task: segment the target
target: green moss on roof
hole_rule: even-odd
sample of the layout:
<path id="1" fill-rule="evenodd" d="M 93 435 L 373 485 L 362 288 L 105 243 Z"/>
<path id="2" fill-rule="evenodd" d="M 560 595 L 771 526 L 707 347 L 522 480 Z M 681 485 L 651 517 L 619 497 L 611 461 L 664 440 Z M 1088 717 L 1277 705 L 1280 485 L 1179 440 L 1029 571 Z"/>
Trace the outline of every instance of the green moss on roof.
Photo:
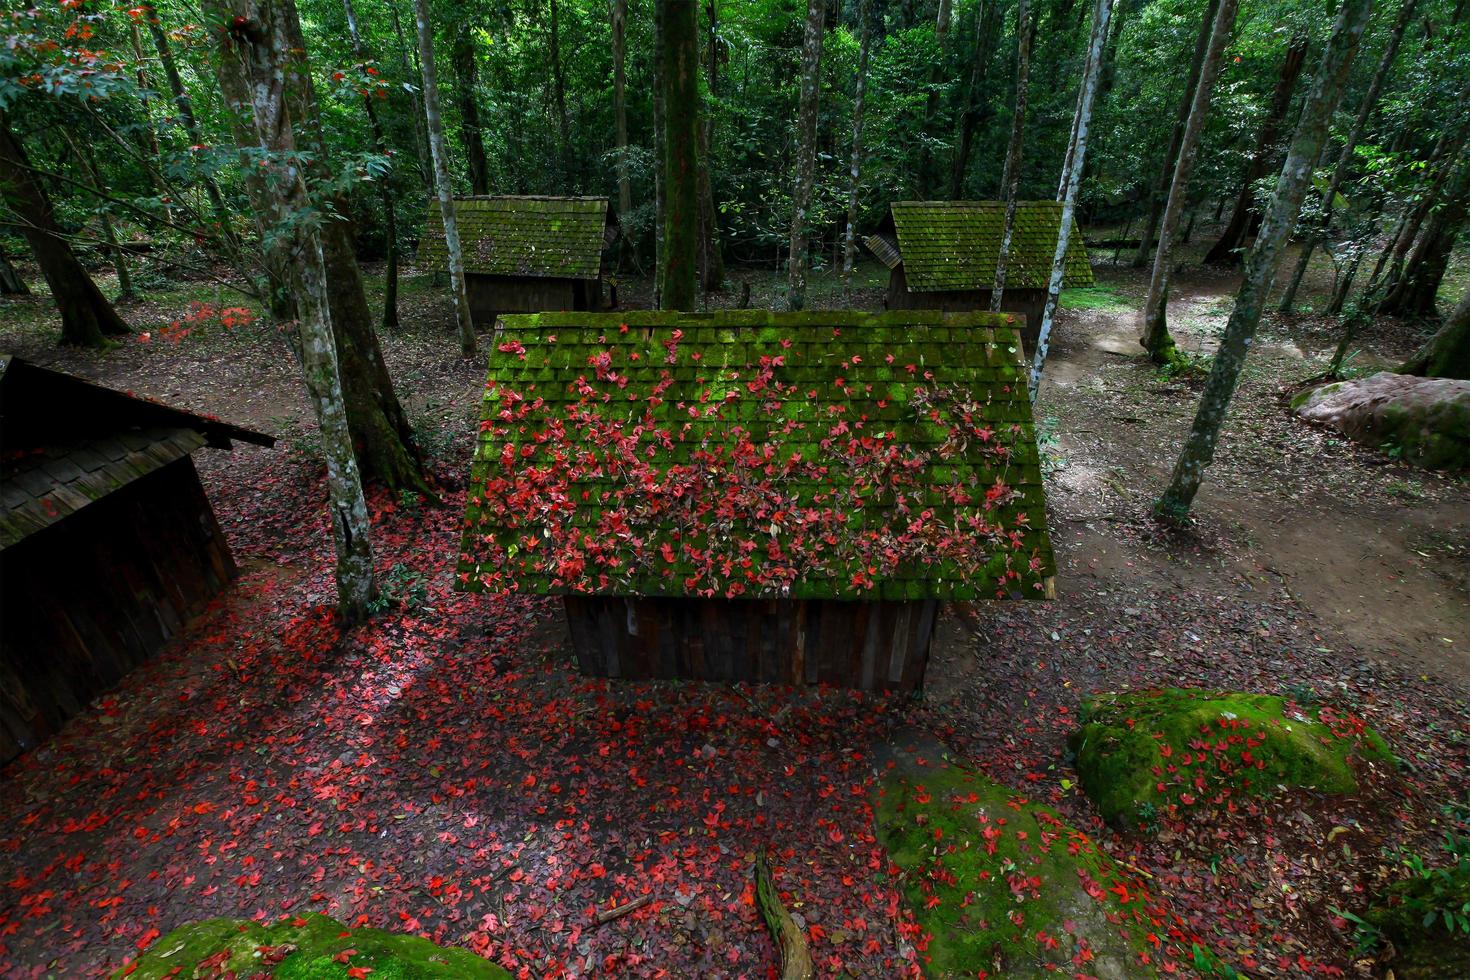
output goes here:
<path id="1" fill-rule="evenodd" d="M 901 201 L 890 205 L 909 290 L 916 292 L 987 289 L 993 285 L 1004 227 L 1004 203 L 999 201 L 961 201 L 947 202 Z M 1018 202 L 1007 268 L 1007 288 L 1047 289 L 1061 221 L 1062 204 L 1049 201 Z M 1083 239 L 1075 223 L 1068 244 L 1063 282 L 1064 287 L 1092 286 L 1094 281 Z"/>
<path id="2" fill-rule="evenodd" d="M 888 313 L 723 311 L 719 313 L 550 313 L 506 317 L 490 366 L 459 565 L 461 589 L 635 595 L 881 599 L 1039 597 L 1054 568 L 1021 348 L 1013 319 L 1003 314 L 896 311 Z"/>
<path id="3" fill-rule="evenodd" d="M 159 980 L 166 977 L 270 975 L 285 980 L 346 977 L 350 968 L 360 968 L 375 980 L 427 980 L 451 976 L 468 980 L 509 980 L 509 972 L 465 949 L 439 947 L 424 938 L 367 928 L 351 929 L 334 919 L 311 912 L 267 926 L 248 920 L 212 919 L 181 926 L 150 945 L 131 968 L 125 967 L 114 973 L 114 980 Z"/>
<path id="4" fill-rule="evenodd" d="M 595 197 L 526 197 L 504 196 L 456 198 L 455 211 L 467 273 L 552 278 L 593 279 L 600 277 L 609 200 Z M 430 199 L 417 258 L 422 265 L 442 271 L 447 269 L 442 218 L 437 199 Z"/>

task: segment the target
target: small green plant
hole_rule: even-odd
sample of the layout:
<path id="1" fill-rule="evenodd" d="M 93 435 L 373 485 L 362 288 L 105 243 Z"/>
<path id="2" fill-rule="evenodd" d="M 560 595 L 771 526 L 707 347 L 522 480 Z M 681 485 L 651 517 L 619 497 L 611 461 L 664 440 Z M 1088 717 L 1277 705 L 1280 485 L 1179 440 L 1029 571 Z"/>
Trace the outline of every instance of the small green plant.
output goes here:
<path id="1" fill-rule="evenodd" d="M 1421 499 L 1423 495 L 1421 485 L 1413 481 L 1401 480 L 1390 480 L 1385 485 L 1385 491 L 1391 495 L 1407 501 L 1413 501 Z"/>
<path id="2" fill-rule="evenodd" d="M 1138 806 L 1136 814 L 1141 829 L 1151 835 L 1157 831 L 1159 824 L 1158 809 L 1152 801 L 1145 801 Z"/>
<path id="3" fill-rule="evenodd" d="M 380 614 L 396 607 L 415 609 L 425 604 L 428 599 L 427 584 L 420 571 L 402 562 L 397 562 L 392 565 L 380 579 L 378 595 L 368 604 L 372 613 Z"/>
<path id="4" fill-rule="evenodd" d="M 1155 371 L 1156 378 L 1161 382 L 1189 378 L 1203 378 L 1208 376 L 1213 364 L 1213 356 L 1176 351 L 1173 357 L 1166 363 L 1157 367 Z"/>
<path id="5" fill-rule="evenodd" d="M 398 496 L 399 509 L 409 517 L 416 518 L 422 513 L 423 495 L 416 491 L 404 489 L 399 491 Z"/>
<path id="6" fill-rule="evenodd" d="M 1283 686 L 1282 690 L 1284 695 L 1290 700 L 1303 707 L 1313 706 L 1318 700 L 1317 694 L 1312 686 L 1303 681 Z"/>
<path id="7" fill-rule="evenodd" d="M 1192 964 L 1194 968 L 1201 976 L 1225 978 L 1225 980 L 1238 980 L 1243 976 L 1233 967 L 1224 961 L 1211 948 L 1195 942 L 1192 946 Z"/>
<path id="8" fill-rule="evenodd" d="M 1068 464 L 1066 459 L 1060 452 L 1060 441 L 1057 435 L 1058 418 L 1049 416 L 1037 423 L 1036 430 L 1037 442 L 1043 476 L 1049 477 L 1066 468 Z"/>

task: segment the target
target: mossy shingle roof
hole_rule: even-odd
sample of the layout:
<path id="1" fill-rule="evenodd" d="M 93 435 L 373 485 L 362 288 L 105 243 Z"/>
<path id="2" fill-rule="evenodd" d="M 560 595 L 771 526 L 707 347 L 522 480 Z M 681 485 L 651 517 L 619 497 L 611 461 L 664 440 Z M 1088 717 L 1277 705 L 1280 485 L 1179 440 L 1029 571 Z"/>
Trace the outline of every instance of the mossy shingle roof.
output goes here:
<path id="1" fill-rule="evenodd" d="M 869 238 L 869 246 L 891 269 L 903 262 L 908 289 L 915 292 L 989 289 L 994 281 L 1004 226 L 1004 201 L 898 201 L 889 206 L 896 242 L 881 233 Z M 1048 285 L 1061 220 L 1062 204 L 1050 201 L 1018 201 L 1007 268 L 1007 288 L 1045 289 Z M 1091 286 L 1094 281 L 1083 238 L 1074 223 L 1066 255 L 1063 284 L 1068 287 Z"/>
<path id="2" fill-rule="evenodd" d="M 503 196 L 455 198 L 455 212 L 467 273 L 549 278 L 596 279 L 600 276 L 608 215 L 608 198 L 593 197 L 547 197 Z M 424 266 L 442 270 L 447 269 L 442 217 L 437 199 L 430 200 L 417 257 Z"/>
<path id="3" fill-rule="evenodd" d="M 460 589 L 625 595 L 885 599 L 1039 597 L 1053 568 L 1038 455 L 1015 319 L 1004 314 L 895 311 L 886 313 L 723 311 L 716 313 L 547 313 L 506 317 L 490 362 L 479 437 L 472 468 L 459 565 Z"/>

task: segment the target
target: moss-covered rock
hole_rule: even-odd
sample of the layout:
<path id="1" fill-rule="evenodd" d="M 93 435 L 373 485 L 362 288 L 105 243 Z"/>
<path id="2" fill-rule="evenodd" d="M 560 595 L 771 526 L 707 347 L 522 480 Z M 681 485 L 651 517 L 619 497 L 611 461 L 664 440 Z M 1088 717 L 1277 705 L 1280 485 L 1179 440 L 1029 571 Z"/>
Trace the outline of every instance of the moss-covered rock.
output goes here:
<path id="1" fill-rule="evenodd" d="M 464 949 L 442 948 L 422 938 L 374 929 L 350 929 L 338 921 L 312 912 L 267 927 L 250 920 L 212 919 L 181 926 L 154 943 L 131 965 L 116 972 L 113 979 L 152 980 L 165 977 L 250 976 L 261 972 L 285 980 L 322 980 L 348 977 L 350 968 L 364 968 L 371 980 L 426 980 L 430 978 L 455 977 L 470 980 L 503 980 L 510 973 Z"/>
<path id="2" fill-rule="evenodd" d="M 1330 425 L 1356 440 L 1401 454 L 1405 460 L 1432 469 L 1461 469 L 1470 467 L 1470 381 L 1442 378 L 1428 378 L 1382 372 L 1365 379 L 1326 385 L 1303 392 L 1291 400 L 1292 411 L 1304 418 Z"/>
<path id="3" fill-rule="evenodd" d="M 1057 971 L 1113 978 L 1149 975 L 1163 941 L 1165 916 L 1136 882 L 1119 868 L 1089 837 L 1063 822 L 1052 809 L 1030 802 L 982 776 L 955 766 L 941 766 L 922 773 L 900 772 L 882 781 L 875 806 L 880 836 L 894 863 L 903 870 L 904 894 L 929 938 L 921 950 L 928 976 L 971 976 L 1040 977 Z"/>
<path id="4" fill-rule="evenodd" d="M 1326 708 L 1290 709 L 1280 697 L 1216 691 L 1173 688 L 1102 694 L 1083 703 L 1082 727 L 1070 739 L 1083 790 L 1094 800 L 1106 821 L 1128 824 L 1155 815 L 1176 815 L 1189 807 L 1226 804 L 1243 795 L 1268 795 L 1280 787 L 1301 787 L 1333 794 L 1353 793 L 1359 785 L 1351 763 L 1355 759 L 1389 762 L 1393 757 L 1379 736 L 1358 717 Z"/>

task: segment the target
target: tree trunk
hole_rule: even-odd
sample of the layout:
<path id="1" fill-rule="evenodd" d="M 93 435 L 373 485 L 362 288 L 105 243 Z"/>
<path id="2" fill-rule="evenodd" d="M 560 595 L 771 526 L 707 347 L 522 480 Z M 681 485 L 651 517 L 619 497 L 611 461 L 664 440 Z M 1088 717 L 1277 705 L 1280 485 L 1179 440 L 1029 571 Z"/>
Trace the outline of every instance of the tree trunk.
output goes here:
<path id="1" fill-rule="evenodd" d="M 1462 153 L 1456 175 L 1452 178 L 1439 206 L 1434 208 L 1400 275 L 1394 280 L 1374 310 L 1377 315 L 1432 317 L 1436 315 L 1436 299 L 1439 286 L 1443 279 L 1458 231 L 1462 227 L 1470 207 L 1470 153 Z"/>
<path id="2" fill-rule="evenodd" d="M 755 864 L 756 904 L 778 948 L 781 967 L 780 980 L 812 980 L 816 973 L 805 934 L 781 901 L 764 854 L 758 851 Z"/>
<path id="3" fill-rule="evenodd" d="M 420 99 L 411 99 L 412 118 L 415 132 L 415 156 L 417 161 L 421 186 L 430 193 L 434 191 L 433 170 L 425 118 Z M 421 68 L 418 64 L 416 48 L 409 45 L 400 20 L 397 3 L 388 4 L 392 18 L 405 78 L 418 80 L 422 78 Z"/>
<path id="4" fill-rule="evenodd" d="M 1135 268 L 1141 268 L 1148 262 L 1163 208 L 1171 187 L 1193 101 L 1220 0 L 1208 0 L 1200 25 L 1190 65 L 1189 79 L 1183 91 L 1171 136 L 1171 141 L 1164 158 L 1161 177 L 1149 193 L 1149 209 L 1138 247 L 1131 264 Z"/>
<path id="5" fill-rule="evenodd" d="M 154 7 L 150 4 L 142 4 L 141 9 L 171 93 L 180 124 L 192 146 L 205 145 L 193 110 L 192 102 L 184 86 L 167 37 Z M 203 182 L 216 219 L 220 224 L 222 233 L 228 234 L 229 216 L 217 184 L 211 177 L 205 177 Z"/>
<path id="6" fill-rule="evenodd" d="M 1467 287 L 1455 309 L 1429 341 L 1412 357 L 1397 369 L 1398 373 L 1430 377 L 1470 380 L 1470 287 Z"/>
<path id="7" fill-rule="evenodd" d="M 663 164 L 664 190 L 661 309 L 694 310 L 697 300 L 696 276 L 699 248 L 699 168 L 700 118 L 698 8 L 692 1 L 664 5 L 658 44 L 662 66 L 663 110 L 665 135 Z"/>
<path id="8" fill-rule="evenodd" d="M 103 197 L 103 184 L 96 163 L 94 154 L 90 147 L 84 149 L 75 142 L 70 135 L 64 132 L 67 141 L 85 173 L 99 201 L 98 215 L 102 226 L 104 239 L 112 256 L 118 281 L 118 292 L 113 302 L 124 302 L 135 298 L 125 253 L 117 238 L 115 228 Z"/>
<path id="9" fill-rule="evenodd" d="M 1372 0 L 1343 0 L 1322 60 L 1315 75 L 1261 227 L 1245 265 L 1244 276 L 1201 400 L 1194 423 L 1157 509 L 1161 516 L 1177 520 L 1187 516 L 1215 452 L 1220 430 L 1252 342 L 1287 239 L 1295 223 L 1311 181 L 1313 163 L 1318 157 L 1355 53 L 1371 14 Z"/>
<path id="10" fill-rule="evenodd" d="M 453 190 L 450 178 L 439 98 L 433 47 L 433 34 L 427 0 L 415 0 L 415 15 L 423 82 L 423 100 L 436 186 L 445 236 L 451 288 L 462 355 L 469 360 L 475 357 L 476 336 L 467 298 L 464 263 L 454 206 Z"/>
<path id="11" fill-rule="evenodd" d="M 802 55 L 802 74 L 796 136 L 796 169 L 793 193 L 793 213 L 788 261 L 788 279 L 787 310 L 798 311 L 805 307 L 808 258 L 808 214 L 814 189 L 821 58 L 826 7 L 826 0 L 808 0 Z"/>
<path id="12" fill-rule="evenodd" d="M 385 137 L 372 96 L 367 94 L 364 98 L 364 107 L 369 123 L 374 153 L 389 159 L 390 172 L 378 183 L 380 201 L 384 214 L 384 232 L 386 240 L 386 259 L 384 309 L 382 322 L 384 329 L 396 329 L 399 323 L 397 304 L 398 280 L 398 248 L 395 207 L 392 189 L 392 180 L 397 168 L 389 157 Z M 356 13 L 351 0 L 343 0 L 355 57 L 362 63 L 366 63 L 368 56 L 360 34 Z"/>
<path id="13" fill-rule="evenodd" d="M 1103 48 L 1107 40 L 1113 0 L 1097 0 L 1093 13 L 1092 29 L 1087 58 L 1072 127 L 1073 136 L 1064 165 L 1061 197 L 1063 205 L 1057 243 L 1028 386 L 1031 402 L 1035 401 L 1049 345 L 1049 337 L 1065 270 L 1065 258 L 1075 213 L 1080 181 L 1085 160 L 1087 136 L 1102 63 Z"/>
<path id="14" fill-rule="evenodd" d="M 667 4 L 660 2 L 654 2 L 653 100 L 653 119 L 655 152 L 656 158 L 654 169 L 655 210 L 654 231 L 655 263 L 654 307 L 663 308 L 665 229 L 665 217 L 667 210 L 667 182 L 665 174 L 665 162 L 668 154 L 665 109 L 665 82 L 666 70 L 662 40 L 665 30 L 664 21 Z"/>
<path id="15" fill-rule="evenodd" d="M 1405 31 L 1413 17 L 1417 0 L 1403 0 L 1398 18 L 1390 34 L 1374 75 L 1359 107 L 1358 112 L 1348 133 L 1323 199 L 1323 215 L 1302 247 L 1298 262 L 1278 307 L 1282 313 L 1293 313 L 1296 296 L 1309 265 L 1312 255 L 1329 231 L 1338 193 L 1350 170 L 1356 147 L 1368 118 L 1376 105 L 1384 82 L 1392 68 Z"/>
<path id="16" fill-rule="evenodd" d="M 976 11 L 976 50 L 965 92 L 955 144 L 950 193 L 951 199 L 961 199 L 975 132 L 982 118 L 982 109 L 989 107 L 989 101 L 985 97 L 985 85 L 988 79 L 990 65 L 993 59 L 993 43 L 999 32 L 995 29 L 994 19 L 1000 11 L 1000 4 L 991 0 L 979 0 Z"/>
<path id="17" fill-rule="evenodd" d="M 723 259 L 721 254 L 717 210 L 714 201 L 710 160 L 714 137 L 714 114 L 707 111 L 702 114 L 699 177 L 700 216 L 700 281 L 706 294 L 722 289 L 725 274 Z M 717 90 L 718 78 L 718 12 L 715 0 L 706 0 L 707 32 L 706 55 L 706 75 L 708 91 L 713 99 Z"/>
<path id="18" fill-rule="evenodd" d="M 569 118 L 566 105 L 565 82 L 561 56 L 559 22 L 559 7 L 558 0 L 549 0 L 549 41 L 554 99 L 557 112 L 557 121 L 559 141 L 558 148 L 561 169 L 564 183 L 571 181 Z"/>
<path id="19" fill-rule="evenodd" d="M 355 251 L 355 236 L 347 215 L 350 210 L 344 197 L 338 197 L 320 223 L 318 239 L 321 248 L 342 390 L 358 468 L 364 480 L 380 482 L 389 488 L 428 491 L 421 459 L 414 443 L 412 426 L 399 401 L 380 348 Z M 296 147 L 310 153 L 302 178 L 323 186 L 334 179 L 321 115 L 294 0 L 278 0 L 288 54 L 283 96 L 292 119 L 299 120 Z"/>
<path id="20" fill-rule="evenodd" d="M 631 181 L 629 167 L 629 144 L 626 102 L 626 36 L 627 0 L 611 0 L 611 20 L 614 85 L 614 105 L 617 158 L 617 172 L 620 214 L 626 216 L 632 208 Z"/>
<path id="21" fill-rule="evenodd" d="M 1178 148 L 1176 165 L 1171 182 L 1145 307 L 1144 334 L 1139 340 L 1153 361 L 1163 364 L 1171 362 L 1175 354 L 1175 346 L 1167 326 L 1167 303 L 1173 260 L 1173 241 L 1187 201 L 1188 186 L 1213 91 L 1225 49 L 1228 45 L 1238 10 L 1238 0 L 1218 0 L 1206 52 L 1201 64 L 1185 129 Z"/>
<path id="22" fill-rule="evenodd" d="M 292 58 L 290 37 L 300 34 L 293 5 L 269 0 L 210 0 L 211 11 L 232 26 L 225 37 L 219 73 L 225 90 L 249 92 L 252 122 L 258 148 L 271 156 L 276 178 L 267 182 L 274 207 L 271 217 L 274 227 L 290 231 L 268 239 L 278 252 L 277 265 L 289 271 L 296 303 L 300 354 L 304 379 L 318 418 L 327 471 L 328 504 L 337 559 L 336 572 L 341 616 L 350 623 L 367 618 L 374 587 L 369 518 L 353 448 L 339 372 L 322 246 L 314 224 L 301 220 L 311 207 L 299 161 L 293 126 L 306 123 L 293 120 L 286 92 Z"/>
<path id="23" fill-rule="evenodd" d="M 928 142 L 940 104 L 939 86 L 942 77 L 947 79 L 948 73 L 944 71 L 948 50 L 948 38 L 952 16 L 952 0 L 938 0 L 935 24 L 935 40 L 938 51 L 938 61 L 931 64 L 926 88 L 928 89 L 920 135 L 921 140 L 918 181 L 920 199 L 930 197 L 933 184 L 932 156 Z"/>
<path id="24" fill-rule="evenodd" d="M 460 117 L 461 139 L 465 147 L 466 161 L 469 169 L 472 193 L 476 195 L 490 194 L 487 159 L 478 108 L 478 72 L 472 32 L 468 30 L 454 30 L 451 48 L 451 58 L 456 81 L 457 104 Z"/>
<path id="25" fill-rule="evenodd" d="M 1267 115 L 1263 123 L 1257 146 L 1248 165 L 1230 220 L 1220 238 L 1205 256 L 1205 261 L 1210 264 L 1233 265 L 1240 261 L 1242 247 L 1251 230 L 1256 209 L 1253 193 L 1255 183 L 1269 172 L 1276 145 L 1279 141 L 1295 87 L 1305 61 L 1309 38 L 1301 33 L 1292 40 L 1285 55 Z"/>
<path id="26" fill-rule="evenodd" d="M 57 221 L 48 194 L 33 172 L 20 140 L 11 132 L 9 120 L 0 112 L 0 197 L 19 219 L 19 229 L 32 251 L 49 286 L 62 321 L 61 343 L 100 348 L 107 346 L 107 336 L 129 333 L 127 326 L 78 260 Z"/>
<path id="27" fill-rule="evenodd" d="M 870 0 L 859 0 L 857 17 L 860 31 L 860 45 L 853 106 L 850 176 L 847 214 L 844 236 L 843 265 L 843 295 L 850 298 L 850 282 L 856 254 L 856 224 L 858 216 L 863 148 L 864 105 L 872 36 Z"/>
<path id="28" fill-rule="evenodd" d="M 1007 276 L 1007 270 L 1017 208 L 1024 144 L 1024 129 L 1029 97 L 1029 76 L 1031 47 L 1034 34 L 1028 0 L 1019 0 L 1017 8 L 1017 59 L 1016 92 L 1011 131 L 1002 176 L 1002 193 L 1005 204 L 1005 211 L 1000 249 L 990 302 L 990 312 L 1000 312 Z"/>
<path id="29" fill-rule="evenodd" d="M 0 295 L 30 295 L 29 288 L 4 253 L 0 250 Z"/>
<path id="30" fill-rule="evenodd" d="M 1381 260 L 1364 295 L 1365 304 L 1381 314 L 1388 312 L 1381 308 L 1382 297 L 1392 293 L 1404 275 L 1406 261 L 1425 221 L 1443 205 L 1454 175 L 1462 171 L 1470 159 L 1464 132 L 1466 124 L 1462 124 L 1461 133 L 1453 140 L 1454 148 L 1445 153 L 1423 197 L 1407 214 L 1391 248 L 1384 255 L 1391 257 L 1387 274 L 1380 280 L 1379 274 L 1383 264 Z"/>

